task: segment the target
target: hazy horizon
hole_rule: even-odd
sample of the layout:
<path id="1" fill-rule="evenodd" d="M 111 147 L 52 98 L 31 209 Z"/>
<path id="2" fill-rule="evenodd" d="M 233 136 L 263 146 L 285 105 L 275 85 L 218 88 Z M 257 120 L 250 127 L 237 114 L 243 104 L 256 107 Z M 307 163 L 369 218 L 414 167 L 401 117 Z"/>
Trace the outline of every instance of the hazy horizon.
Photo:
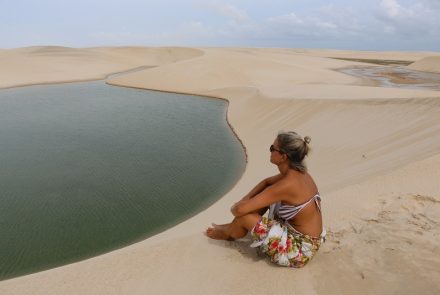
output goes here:
<path id="1" fill-rule="evenodd" d="M 243 0 L 228 1 L 174 0 L 167 0 L 159 2 L 135 0 L 120 1 L 110 0 L 63 2 L 53 0 L 29 1 L 18 0 L 13 2 L 0 0 L 3 8 L 0 12 L 2 41 L 0 45 L 2 49 L 46 45 L 73 47 L 119 46 L 182 46 L 255 47 L 319 48 L 365 50 L 405 50 L 440 51 L 440 2 L 436 0 L 394 0 L 352 1 L 344 0 L 334 1 L 274 0 L 270 2 Z"/>

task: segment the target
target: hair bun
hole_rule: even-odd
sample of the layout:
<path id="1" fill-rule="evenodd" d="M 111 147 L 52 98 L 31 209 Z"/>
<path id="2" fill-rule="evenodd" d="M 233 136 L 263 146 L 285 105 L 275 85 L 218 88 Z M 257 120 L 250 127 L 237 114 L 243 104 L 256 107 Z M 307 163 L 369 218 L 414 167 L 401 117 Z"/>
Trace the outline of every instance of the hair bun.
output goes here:
<path id="1" fill-rule="evenodd" d="M 304 142 L 307 144 L 309 144 L 311 140 L 312 139 L 308 136 L 304 137 Z"/>

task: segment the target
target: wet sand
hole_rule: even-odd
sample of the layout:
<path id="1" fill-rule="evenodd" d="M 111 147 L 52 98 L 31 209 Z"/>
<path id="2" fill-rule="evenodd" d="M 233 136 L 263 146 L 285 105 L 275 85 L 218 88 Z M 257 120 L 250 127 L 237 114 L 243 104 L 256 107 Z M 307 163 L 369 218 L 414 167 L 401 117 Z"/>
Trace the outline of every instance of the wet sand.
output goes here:
<path id="1" fill-rule="evenodd" d="M 433 73 L 414 70 L 407 67 L 397 66 L 385 66 L 381 67 L 359 66 L 354 66 L 352 67 L 338 69 L 339 72 L 351 75 L 363 79 L 362 83 L 383 87 L 401 88 L 405 89 L 436 90 L 440 90 L 440 73 Z"/>

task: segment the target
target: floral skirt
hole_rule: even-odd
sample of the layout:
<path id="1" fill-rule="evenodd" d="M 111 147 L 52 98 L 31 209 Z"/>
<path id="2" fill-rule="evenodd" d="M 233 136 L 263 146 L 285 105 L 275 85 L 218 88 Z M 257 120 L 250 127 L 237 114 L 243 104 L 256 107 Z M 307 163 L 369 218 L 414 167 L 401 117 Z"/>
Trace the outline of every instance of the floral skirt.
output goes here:
<path id="1" fill-rule="evenodd" d="M 250 247 L 259 247 L 263 253 L 270 257 L 271 261 L 279 265 L 284 266 L 298 268 L 305 266 L 311 259 L 315 255 L 324 239 L 325 232 L 319 238 L 314 238 L 299 232 L 289 225 L 276 220 L 263 217 L 254 227 L 251 232 L 252 237 L 254 241 Z"/>

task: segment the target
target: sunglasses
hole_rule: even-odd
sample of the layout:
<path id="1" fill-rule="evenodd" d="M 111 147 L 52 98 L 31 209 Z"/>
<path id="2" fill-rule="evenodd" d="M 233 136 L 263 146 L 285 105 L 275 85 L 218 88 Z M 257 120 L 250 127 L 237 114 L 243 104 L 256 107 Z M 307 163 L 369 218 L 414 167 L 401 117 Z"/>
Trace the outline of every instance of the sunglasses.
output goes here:
<path id="1" fill-rule="evenodd" d="M 280 150 L 275 148 L 274 145 L 271 145 L 269 149 L 271 153 L 275 151 L 276 151 L 281 154 L 283 154 L 285 153 Z"/>

